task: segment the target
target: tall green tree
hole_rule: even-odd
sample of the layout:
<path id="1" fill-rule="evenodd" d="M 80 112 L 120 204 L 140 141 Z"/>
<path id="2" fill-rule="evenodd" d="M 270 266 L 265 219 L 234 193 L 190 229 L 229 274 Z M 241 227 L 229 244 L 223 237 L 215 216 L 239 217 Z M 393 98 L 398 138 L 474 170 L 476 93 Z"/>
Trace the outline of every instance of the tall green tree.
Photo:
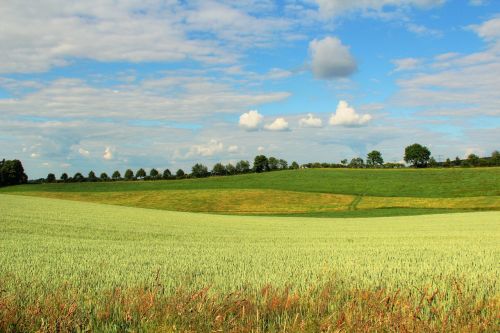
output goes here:
<path id="1" fill-rule="evenodd" d="M 66 182 L 68 181 L 68 174 L 66 173 L 62 173 L 61 177 L 60 178 L 61 181 Z"/>
<path id="2" fill-rule="evenodd" d="M 112 179 L 115 180 L 119 180 L 121 179 L 121 175 L 119 171 L 117 170 L 115 170 L 112 175 Z"/>
<path id="3" fill-rule="evenodd" d="M 95 175 L 94 171 L 90 171 L 88 175 L 88 180 L 92 182 L 97 180 L 96 173 Z"/>
<path id="4" fill-rule="evenodd" d="M 254 162 L 253 168 L 254 172 L 258 173 L 265 172 L 270 170 L 269 165 L 269 163 L 267 157 L 264 155 L 259 155 L 255 157 Z"/>
<path id="5" fill-rule="evenodd" d="M 273 157 L 269 157 L 268 162 L 269 170 L 273 171 L 278 169 L 279 167 L 279 160 L 277 158 Z"/>
<path id="6" fill-rule="evenodd" d="M 171 171 L 169 169 L 165 169 L 163 173 L 163 179 L 170 179 L 172 176 Z"/>
<path id="7" fill-rule="evenodd" d="M 142 178 L 146 177 L 146 173 L 144 169 L 142 168 L 140 168 L 136 173 L 136 178 L 140 179 L 144 179 Z"/>
<path id="8" fill-rule="evenodd" d="M 363 159 L 359 157 L 352 159 L 348 166 L 351 168 L 364 168 L 365 165 Z"/>
<path id="9" fill-rule="evenodd" d="M 17 160 L 7 160 L 3 159 L 5 160 L 0 161 L 0 186 L 5 186 L 22 184 L 27 182 L 28 178 L 24 171 L 23 165 L 22 165 L 21 161 Z"/>
<path id="10" fill-rule="evenodd" d="M 419 168 L 423 168 L 427 167 L 430 157 L 431 153 L 428 148 L 417 143 L 405 147 L 405 153 L 404 158 L 405 162 L 409 163 L 413 166 Z"/>
<path id="11" fill-rule="evenodd" d="M 226 170 L 226 173 L 229 175 L 235 175 L 237 173 L 236 168 L 233 164 L 229 163 L 225 166 Z"/>
<path id="12" fill-rule="evenodd" d="M 108 174 L 104 172 L 100 174 L 100 179 L 103 181 L 107 181 L 109 180 L 109 176 L 107 175 Z"/>
<path id="13" fill-rule="evenodd" d="M 227 171 L 225 167 L 222 163 L 216 163 L 213 167 L 212 171 L 212 175 L 219 176 L 223 176 L 227 174 Z"/>
<path id="14" fill-rule="evenodd" d="M 185 173 L 182 169 L 178 169 L 176 172 L 176 178 L 180 179 L 185 177 Z"/>
<path id="15" fill-rule="evenodd" d="M 249 162 L 245 160 L 238 161 L 235 167 L 238 174 L 242 174 L 250 172 L 250 164 Z"/>
<path id="16" fill-rule="evenodd" d="M 50 173 L 47 175 L 46 182 L 51 183 L 57 182 L 56 181 L 56 179 L 55 174 L 51 173 Z"/>
<path id="17" fill-rule="evenodd" d="M 83 175 L 81 174 L 83 173 L 78 172 L 76 173 L 74 174 L 76 175 L 74 175 L 72 180 L 75 182 L 83 182 L 85 179 Z"/>
<path id="18" fill-rule="evenodd" d="M 498 166 L 500 166 L 500 152 L 497 150 L 496 150 L 492 152 L 491 157 L 491 165 Z"/>
<path id="19" fill-rule="evenodd" d="M 157 171 L 155 168 L 153 168 L 150 170 L 150 174 L 149 174 L 152 180 L 153 179 L 157 179 L 159 175 L 158 169 Z"/>
<path id="20" fill-rule="evenodd" d="M 127 169 L 125 172 L 124 176 L 125 180 L 133 180 L 134 176 L 134 174 L 132 170 L 131 169 Z"/>
<path id="21" fill-rule="evenodd" d="M 367 154 L 366 165 L 370 167 L 378 167 L 383 165 L 384 163 L 384 161 L 380 152 L 375 150 L 374 150 Z"/>
<path id="22" fill-rule="evenodd" d="M 475 154 L 469 154 L 467 158 L 467 162 L 470 166 L 474 166 L 474 167 L 479 165 L 479 156 Z"/>
<path id="23" fill-rule="evenodd" d="M 288 169 L 288 163 L 287 161 L 283 159 L 279 159 L 278 162 L 278 168 L 282 170 L 284 170 Z"/>
<path id="24" fill-rule="evenodd" d="M 290 166 L 290 169 L 299 169 L 300 166 L 299 165 L 296 161 L 293 161 Z"/>
<path id="25" fill-rule="evenodd" d="M 201 178 L 208 177 L 209 175 L 208 169 L 205 165 L 198 163 L 192 167 L 192 171 L 191 175 L 196 178 Z"/>

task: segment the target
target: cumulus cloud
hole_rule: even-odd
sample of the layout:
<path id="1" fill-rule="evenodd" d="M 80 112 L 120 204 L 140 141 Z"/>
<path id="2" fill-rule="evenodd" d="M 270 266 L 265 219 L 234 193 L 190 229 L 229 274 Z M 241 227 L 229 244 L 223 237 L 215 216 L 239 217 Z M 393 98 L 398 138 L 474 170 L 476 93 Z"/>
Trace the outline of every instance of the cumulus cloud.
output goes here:
<path id="1" fill-rule="evenodd" d="M 339 39 L 335 37 L 326 37 L 320 40 L 315 39 L 309 43 L 309 49 L 312 59 L 312 70 L 315 77 L 321 79 L 329 79 L 347 77 L 356 71 L 357 67 L 356 61 L 351 54 L 348 46 L 343 45 Z"/>
<path id="2" fill-rule="evenodd" d="M 261 125 L 263 120 L 263 116 L 256 110 L 251 110 L 241 115 L 239 119 L 239 126 L 245 129 L 245 130 L 252 131 L 259 129 Z"/>
<path id="3" fill-rule="evenodd" d="M 369 122 L 372 118 L 372 116 L 368 114 L 361 115 L 357 113 L 354 108 L 350 107 L 346 101 L 341 100 L 338 104 L 336 111 L 331 117 L 329 121 L 330 125 L 351 126 L 359 126 L 364 125 Z"/>
<path id="4" fill-rule="evenodd" d="M 278 118 L 276 118 L 272 123 L 265 125 L 264 129 L 271 131 L 285 131 L 289 130 L 289 125 L 287 121 L 284 118 L 280 117 Z"/>
<path id="5" fill-rule="evenodd" d="M 315 118 L 312 113 L 309 113 L 306 118 L 301 118 L 299 121 L 299 125 L 302 127 L 307 127 L 318 128 L 322 127 L 322 120 L 319 118 Z"/>
<path id="6" fill-rule="evenodd" d="M 482 24 L 478 25 L 473 25 L 469 26 L 469 28 L 476 32 L 480 37 L 486 40 L 491 41 L 498 41 L 500 38 L 500 17 L 497 17 L 484 22 Z"/>
<path id="7" fill-rule="evenodd" d="M 78 153 L 82 156 L 86 157 L 90 156 L 90 152 L 87 150 L 83 148 L 79 148 L 78 151 Z"/>
<path id="8" fill-rule="evenodd" d="M 230 153 L 235 153 L 239 152 L 239 147 L 236 145 L 230 145 L 227 150 L 229 154 Z"/>
<path id="9" fill-rule="evenodd" d="M 264 152 L 265 148 L 263 146 L 259 146 L 257 149 L 258 152 Z"/>
<path id="10" fill-rule="evenodd" d="M 113 153 L 110 147 L 106 147 L 106 148 L 103 154 L 103 159 L 108 160 L 112 160 L 113 158 Z"/>
<path id="11" fill-rule="evenodd" d="M 215 154 L 223 152 L 224 148 L 224 147 L 223 143 L 217 140 L 213 139 L 206 144 L 197 145 L 193 145 L 190 149 L 189 154 L 188 152 L 187 157 L 194 156 L 198 156 L 207 157 L 215 155 Z"/>

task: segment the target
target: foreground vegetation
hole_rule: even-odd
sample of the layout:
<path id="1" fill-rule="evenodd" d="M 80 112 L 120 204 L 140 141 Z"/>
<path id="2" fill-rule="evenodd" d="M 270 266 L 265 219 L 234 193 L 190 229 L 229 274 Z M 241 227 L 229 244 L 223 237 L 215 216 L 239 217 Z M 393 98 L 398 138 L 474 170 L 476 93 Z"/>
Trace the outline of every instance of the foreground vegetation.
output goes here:
<path id="1" fill-rule="evenodd" d="M 490 212 L 376 219 L 321 219 L 219 216 L 170 212 L 40 198 L 0 195 L 0 290 L 0 330 L 56 330 L 54 325 L 60 325 L 59 330 L 91 327 L 95 330 L 121 331 L 142 329 L 172 331 L 174 326 L 180 330 L 196 331 L 216 329 L 257 331 L 300 330 L 317 332 L 319 328 L 353 330 L 389 330 L 436 331 L 445 327 L 458 331 L 495 331 L 498 327 L 499 300 L 498 267 L 500 232 L 500 212 Z"/>

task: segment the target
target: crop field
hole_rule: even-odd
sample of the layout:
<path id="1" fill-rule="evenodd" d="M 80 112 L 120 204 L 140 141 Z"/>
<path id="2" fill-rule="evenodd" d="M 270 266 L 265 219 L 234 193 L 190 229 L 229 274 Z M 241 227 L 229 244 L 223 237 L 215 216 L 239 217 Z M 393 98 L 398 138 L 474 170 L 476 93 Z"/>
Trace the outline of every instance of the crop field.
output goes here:
<path id="1" fill-rule="evenodd" d="M 186 331 L 245 331 L 252 332 L 305 331 L 310 332 L 327 331 L 472 331 L 493 332 L 499 329 L 500 295 L 498 259 L 500 255 L 500 215 L 498 211 L 377 218 L 318 219 L 298 217 L 231 216 L 185 213 L 43 198 L 0 194 L 0 331 Z"/>
<path id="2" fill-rule="evenodd" d="M 4 193 L 111 204 L 125 206 L 192 212 L 247 215 L 284 215 L 333 217 L 384 216 L 458 212 L 474 210 L 500 210 L 500 168 L 474 169 L 459 168 L 461 169 L 389 170 L 317 169 L 284 171 L 261 174 L 250 174 L 237 176 L 165 181 L 147 181 L 26 185 L 0 189 L 0 193 Z"/>

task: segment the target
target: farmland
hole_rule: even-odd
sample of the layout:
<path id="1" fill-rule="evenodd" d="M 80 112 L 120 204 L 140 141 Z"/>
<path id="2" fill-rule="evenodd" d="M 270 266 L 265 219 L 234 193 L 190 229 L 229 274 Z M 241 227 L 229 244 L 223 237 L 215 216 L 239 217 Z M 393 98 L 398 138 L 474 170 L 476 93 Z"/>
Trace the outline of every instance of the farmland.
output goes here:
<path id="1" fill-rule="evenodd" d="M 192 212 L 249 215 L 287 215 L 332 217 L 383 216 L 457 212 L 469 210 L 500 210 L 500 168 L 474 169 L 454 169 L 359 170 L 323 169 L 297 170 L 235 176 L 165 181 L 145 181 L 25 185 L 0 189 L 0 193 L 5 193 L 111 204 L 125 206 Z"/>
<path id="2" fill-rule="evenodd" d="M 176 327 L 189 331 L 196 327 L 242 330 L 249 327 L 256 331 L 283 331 L 283 325 L 306 331 L 318 331 L 320 326 L 359 330 L 370 328 L 389 329 L 437 330 L 445 325 L 455 325 L 462 330 L 493 331 L 497 328 L 499 306 L 498 265 L 500 233 L 500 212 L 484 212 L 363 219 L 316 219 L 297 217 L 224 216 L 164 211 L 22 196 L 0 195 L 0 290 L 0 329 L 6 330 L 17 322 L 19 328 L 71 329 L 90 327 L 96 330 L 120 331 L 124 329 L 172 330 Z M 385 315 L 384 320 L 373 322 L 371 316 Z M 426 319 L 420 323 L 414 319 L 416 313 Z M 27 314 L 38 310 L 38 320 Z M 102 314 L 111 306 L 113 311 L 107 317 Z"/>

